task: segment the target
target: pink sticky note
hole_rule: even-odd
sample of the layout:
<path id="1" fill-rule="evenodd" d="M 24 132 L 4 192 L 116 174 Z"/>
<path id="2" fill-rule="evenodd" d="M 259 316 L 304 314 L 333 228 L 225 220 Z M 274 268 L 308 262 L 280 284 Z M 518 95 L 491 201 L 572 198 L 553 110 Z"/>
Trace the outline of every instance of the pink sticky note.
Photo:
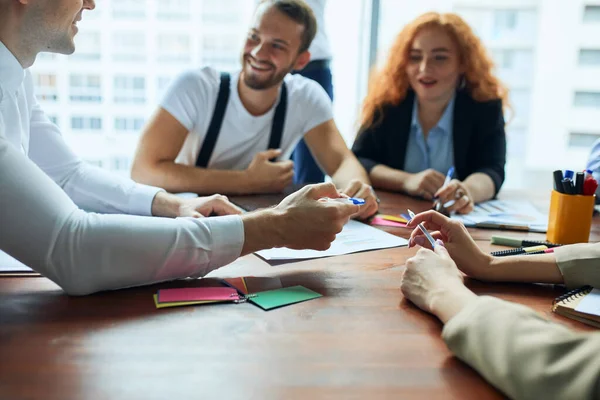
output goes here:
<path id="1" fill-rule="evenodd" d="M 401 223 L 393 221 L 386 220 L 380 217 L 375 216 L 371 221 L 371 225 L 387 226 L 392 227 L 406 227 L 406 224 Z"/>
<path id="2" fill-rule="evenodd" d="M 195 288 L 164 289 L 158 291 L 158 303 L 178 302 L 199 301 L 231 301 L 238 300 L 239 296 L 237 292 L 234 288 L 224 287 L 199 287 Z"/>

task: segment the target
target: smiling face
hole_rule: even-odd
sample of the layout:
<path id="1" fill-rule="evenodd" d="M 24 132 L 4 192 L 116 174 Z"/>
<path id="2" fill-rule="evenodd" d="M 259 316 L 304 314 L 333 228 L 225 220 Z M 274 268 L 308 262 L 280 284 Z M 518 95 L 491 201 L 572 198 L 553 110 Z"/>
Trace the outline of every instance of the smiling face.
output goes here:
<path id="1" fill-rule="evenodd" d="M 457 46 L 450 36 L 440 27 L 424 28 L 416 35 L 410 48 L 409 61 L 406 72 L 411 86 L 416 93 L 420 101 L 448 101 L 452 96 L 458 84 L 459 77 L 463 71 L 460 65 L 459 54 Z"/>
<path id="2" fill-rule="evenodd" d="M 41 51 L 61 53 L 64 54 L 71 54 L 75 51 L 74 36 L 78 33 L 77 23 L 82 17 L 83 10 L 91 10 L 95 8 L 95 4 L 94 0 L 40 0 L 31 4 L 33 6 L 28 10 L 29 16 L 29 25 L 36 36 L 36 40 L 41 44 Z"/>
<path id="3" fill-rule="evenodd" d="M 301 69 L 308 61 L 311 55 L 306 51 L 299 54 L 304 26 L 294 21 L 273 7 L 266 5 L 260 5 L 254 16 L 254 21 L 248 34 L 243 51 L 242 64 L 242 78 L 245 85 L 256 90 L 263 90 L 268 89 L 281 83 L 287 73 L 295 69 Z"/>

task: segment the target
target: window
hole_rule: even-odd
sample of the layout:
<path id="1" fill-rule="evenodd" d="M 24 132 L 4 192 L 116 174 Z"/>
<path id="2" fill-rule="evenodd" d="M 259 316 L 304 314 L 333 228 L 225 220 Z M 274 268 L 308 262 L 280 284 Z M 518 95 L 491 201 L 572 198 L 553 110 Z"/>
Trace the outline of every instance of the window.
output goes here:
<path id="1" fill-rule="evenodd" d="M 112 14 L 114 18 L 119 19 L 143 19 L 146 14 L 146 0 L 113 0 L 112 5 Z"/>
<path id="2" fill-rule="evenodd" d="M 73 102 L 92 102 L 99 103 L 101 100 L 101 79 L 99 75 L 90 75 L 76 74 L 70 76 L 69 83 L 70 81 L 70 100 Z"/>
<path id="3" fill-rule="evenodd" d="M 579 53 L 579 65 L 584 66 L 600 66 L 600 49 L 581 49 Z"/>
<path id="4" fill-rule="evenodd" d="M 498 10 L 494 12 L 494 23 L 493 28 L 494 32 L 500 33 L 504 31 L 511 31 L 516 29 L 517 25 L 517 11 L 513 10 Z"/>
<path id="5" fill-rule="evenodd" d="M 600 23 L 600 5 L 587 5 L 584 10 L 583 19 L 584 23 Z"/>
<path id="6" fill-rule="evenodd" d="M 157 4 L 158 7 L 157 14 L 158 19 L 167 20 L 188 20 L 190 17 L 190 0 L 160 0 Z"/>
<path id="7" fill-rule="evenodd" d="M 110 167 L 112 170 L 119 171 L 128 171 L 130 170 L 131 162 L 130 158 L 126 157 L 112 157 L 110 161 Z"/>
<path id="8" fill-rule="evenodd" d="M 144 124 L 144 118 L 120 117 L 116 117 L 115 120 L 115 130 L 120 131 L 126 131 L 137 132 L 141 130 Z"/>
<path id="9" fill-rule="evenodd" d="M 71 118 L 71 128 L 78 131 L 79 130 L 98 131 L 102 129 L 102 119 L 99 117 L 90 117 L 76 116 Z"/>
<path id="10" fill-rule="evenodd" d="M 56 125 L 58 125 L 58 117 L 54 115 L 47 115 L 47 116 L 50 121 L 51 122 Z"/>
<path id="11" fill-rule="evenodd" d="M 596 140 L 600 139 L 600 134 L 582 133 L 572 132 L 569 136 L 569 147 L 577 147 L 582 148 L 591 149 Z"/>
<path id="12" fill-rule="evenodd" d="M 512 69 L 514 65 L 515 51 L 513 50 L 497 50 L 493 52 L 493 57 L 495 61 L 498 68 L 505 69 Z"/>
<path id="13" fill-rule="evenodd" d="M 115 32 L 112 37 L 113 59 L 115 61 L 144 61 L 146 58 L 146 35 L 142 32 Z"/>
<path id="14" fill-rule="evenodd" d="M 160 34 L 157 39 L 158 53 L 158 60 L 164 62 L 189 62 L 191 57 L 190 51 L 191 51 L 189 35 L 181 34 Z"/>
<path id="15" fill-rule="evenodd" d="M 145 78 L 136 76 L 115 76 L 114 81 L 114 99 L 115 103 L 131 103 L 140 104 L 145 102 Z"/>
<path id="16" fill-rule="evenodd" d="M 574 102 L 574 107 L 587 107 L 600 108 L 600 92 L 585 92 L 581 91 L 575 93 Z"/>
<path id="17" fill-rule="evenodd" d="M 202 64 L 213 66 L 219 70 L 226 71 L 231 71 L 240 67 L 240 46 L 242 46 L 238 36 L 218 32 L 205 34 L 202 39 L 200 52 Z"/>
<path id="18" fill-rule="evenodd" d="M 36 94 L 37 98 L 41 101 L 56 102 L 58 99 L 57 78 L 55 74 L 37 74 L 35 77 L 36 89 Z"/>
<path id="19" fill-rule="evenodd" d="M 90 61 L 100 60 L 101 40 L 99 32 L 84 32 L 86 31 L 78 33 L 75 37 L 76 48 L 78 50 L 70 56 L 69 59 L 81 60 L 85 60 Z"/>
<path id="20" fill-rule="evenodd" d="M 202 0 L 202 20 L 204 23 L 216 25 L 226 24 L 231 25 L 242 22 L 240 19 L 240 13 L 232 10 L 240 10 L 241 5 L 239 0 L 221 0 L 217 1 L 213 0 Z"/>

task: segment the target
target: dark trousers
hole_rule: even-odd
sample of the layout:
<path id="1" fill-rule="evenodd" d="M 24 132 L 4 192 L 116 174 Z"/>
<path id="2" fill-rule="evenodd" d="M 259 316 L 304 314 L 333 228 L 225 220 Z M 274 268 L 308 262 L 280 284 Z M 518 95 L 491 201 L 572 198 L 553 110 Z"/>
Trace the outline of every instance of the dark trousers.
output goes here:
<path id="1" fill-rule="evenodd" d="M 298 144 L 293 152 L 291 157 L 294 162 L 294 183 L 299 184 L 323 182 L 325 176 L 313 157 L 303 138 Z M 319 83 L 325 90 L 333 101 L 333 89 L 332 76 L 330 67 L 316 69 L 310 68 L 306 71 L 300 71 L 296 73 L 313 80 Z"/>

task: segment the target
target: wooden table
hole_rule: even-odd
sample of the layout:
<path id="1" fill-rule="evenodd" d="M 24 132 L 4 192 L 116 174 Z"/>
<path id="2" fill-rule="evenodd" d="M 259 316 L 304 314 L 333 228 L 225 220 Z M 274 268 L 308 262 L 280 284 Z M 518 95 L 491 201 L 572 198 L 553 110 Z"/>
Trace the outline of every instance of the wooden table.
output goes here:
<path id="1" fill-rule="evenodd" d="M 504 397 L 469 367 L 452 356 L 440 338 L 442 325 L 437 319 L 420 311 L 402 297 L 399 288 L 405 260 L 415 253 L 414 249 L 397 248 L 272 266 L 253 255 L 247 256 L 210 274 L 211 277 L 260 276 L 279 276 L 284 286 L 303 285 L 324 295 L 319 299 L 266 312 L 250 304 L 222 304 L 156 310 L 151 295 L 161 288 L 201 284 L 201 281 L 176 282 L 80 297 L 67 297 L 56 285 L 44 278 L 0 278 L 0 399 L 215 399 L 364 398 L 495 399 Z M 550 313 L 551 300 L 565 291 L 562 287 L 553 285 L 493 284 L 469 281 L 468 285 L 477 293 L 491 295 L 530 306 L 550 319 L 580 330 L 588 330 L 586 326 Z M 426 209 L 429 204 L 397 194 L 381 193 L 381 212 L 397 213 L 409 207 L 415 211 Z M 502 248 L 488 244 L 493 230 L 472 231 L 485 251 Z M 525 236 L 540 240 L 545 235 L 510 232 L 511 236 Z M 385 228 L 389 232 L 407 237 L 407 229 Z M 595 219 L 592 240 L 598 240 L 599 220 Z"/>

